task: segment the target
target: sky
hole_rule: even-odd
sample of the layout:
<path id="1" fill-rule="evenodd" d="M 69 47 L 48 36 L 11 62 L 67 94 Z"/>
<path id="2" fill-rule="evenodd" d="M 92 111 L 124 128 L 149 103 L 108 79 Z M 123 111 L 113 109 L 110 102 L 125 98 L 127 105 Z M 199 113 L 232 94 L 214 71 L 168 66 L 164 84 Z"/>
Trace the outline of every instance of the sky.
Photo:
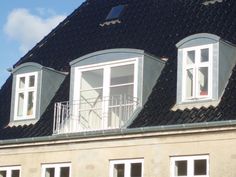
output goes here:
<path id="1" fill-rule="evenodd" d="M 78 7 L 79 7 L 84 0 L 9 0 L 1 0 L 0 3 L 0 87 L 4 84 L 6 80 L 11 74 L 6 69 L 12 68 L 15 63 L 46 35 L 62 21 L 67 16 L 71 13 Z"/>

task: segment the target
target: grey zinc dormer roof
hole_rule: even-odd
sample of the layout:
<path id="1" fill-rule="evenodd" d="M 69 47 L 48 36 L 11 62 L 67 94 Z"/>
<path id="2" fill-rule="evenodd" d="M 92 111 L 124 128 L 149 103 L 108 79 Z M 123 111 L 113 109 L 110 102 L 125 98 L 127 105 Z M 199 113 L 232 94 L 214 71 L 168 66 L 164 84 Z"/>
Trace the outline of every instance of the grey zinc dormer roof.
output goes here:
<path id="1" fill-rule="evenodd" d="M 202 0 L 147 0 L 143 1 L 139 0 L 87 0 L 61 23 L 47 36 L 41 41 L 15 64 L 15 67 L 27 62 L 34 62 L 46 67 L 52 68 L 59 71 L 65 72 L 69 72 L 70 68 L 70 62 L 80 57 L 90 53 L 106 49 L 123 48 L 140 49 L 155 56 L 169 58 L 163 71 L 155 86 L 149 99 L 140 113 L 130 126 L 130 128 L 139 127 L 182 124 L 230 120 L 236 120 L 236 111 L 235 107 L 236 103 L 236 67 L 234 70 L 219 104 L 217 107 L 197 108 L 173 111 L 172 108 L 176 101 L 177 54 L 176 43 L 188 36 L 199 33 L 209 33 L 219 36 L 223 39 L 231 43 L 236 44 L 236 0 L 226 0 L 212 4 L 204 5 Z M 46 136 L 52 135 L 53 113 L 53 109 L 55 101 L 63 101 L 69 99 L 69 77 L 68 75 L 43 115 L 35 125 L 8 127 L 10 110 L 12 77 L 10 77 L 2 87 L 0 91 L 0 139 L 9 139 Z M 120 23 L 111 24 L 102 26 L 111 8 L 121 4 L 127 5 L 119 19 Z"/>

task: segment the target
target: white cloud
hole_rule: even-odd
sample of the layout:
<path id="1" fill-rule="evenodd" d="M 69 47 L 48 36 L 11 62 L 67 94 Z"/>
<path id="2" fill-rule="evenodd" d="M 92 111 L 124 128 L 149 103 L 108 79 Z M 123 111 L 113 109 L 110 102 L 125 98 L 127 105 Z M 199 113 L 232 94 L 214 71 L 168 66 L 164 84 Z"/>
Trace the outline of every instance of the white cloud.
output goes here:
<path id="1" fill-rule="evenodd" d="M 46 35 L 57 25 L 66 17 L 63 15 L 54 15 L 50 17 L 46 18 L 32 14 L 26 9 L 22 8 L 19 9 L 14 9 L 9 15 L 6 23 L 4 26 L 4 30 L 8 37 L 13 40 L 19 42 L 20 46 L 19 45 L 19 50 L 24 53 L 28 51 L 31 48 L 38 42 Z M 41 8 L 41 13 L 44 13 L 42 9 Z"/>
<path id="2" fill-rule="evenodd" d="M 37 13 L 41 16 L 48 16 L 46 15 L 55 16 L 56 14 L 56 13 L 53 9 L 47 8 L 43 8 L 39 7 L 35 9 Z"/>

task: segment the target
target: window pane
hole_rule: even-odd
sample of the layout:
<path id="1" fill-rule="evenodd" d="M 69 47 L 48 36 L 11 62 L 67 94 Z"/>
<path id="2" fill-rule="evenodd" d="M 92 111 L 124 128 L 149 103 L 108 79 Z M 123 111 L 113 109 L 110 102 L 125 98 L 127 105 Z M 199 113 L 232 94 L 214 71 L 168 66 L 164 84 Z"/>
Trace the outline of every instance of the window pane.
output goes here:
<path id="1" fill-rule="evenodd" d="M 33 114 L 34 100 L 34 92 L 29 92 L 28 95 L 28 102 L 27 111 L 27 115 L 32 115 Z"/>
<path id="2" fill-rule="evenodd" d="M 46 171 L 45 177 L 56 177 L 54 176 L 55 174 L 55 169 L 53 168 L 47 168 Z"/>
<path id="3" fill-rule="evenodd" d="M 193 49 L 192 51 L 188 51 L 187 54 L 187 64 L 194 64 L 195 62 L 195 52 Z"/>
<path id="4" fill-rule="evenodd" d="M 127 85 L 125 86 L 119 86 L 110 88 L 110 105 L 114 105 L 125 104 L 132 101 L 133 97 L 133 85 Z"/>
<path id="5" fill-rule="evenodd" d="M 6 171 L 0 171 L 0 177 L 6 177 Z"/>
<path id="6" fill-rule="evenodd" d="M 108 122 L 108 126 L 114 128 L 120 127 L 120 126 L 124 125 L 125 122 L 127 122 L 128 118 L 132 115 L 135 103 L 134 101 L 133 94 L 133 85 L 129 85 L 125 86 L 122 86 L 112 87 L 110 91 L 110 98 L 109 103 Z"/>
<path id="7" fill-rule="evenodd" d="M 208 95 L 208 67 L 201 67 L 199 70 L 199 90 L 200 88 L 199 92 L 200 96 Z"/>
<path id="8" fill-rule="evenodd" d="M 200 160 L 194 160 L 194 175 L 206 175 L 207 173 L 207 163 L 206 159 L 202 159 Z"/>
<path id="9" fill-rule="evenodd" d="M 24 88 L 25 86 L 25 77 L 21 77 L 19 81 L 19 88 Z"/>
<path id="10" fill-rule="evenodd" d="M 12 174 L 11 177 L 19 177 L 20 175 L 20 171 L 18 170 L 12 170 Z"/>
<path id="11" fill-rule="evenodd" d="M 61 167 L 60 173 L 60 177 L 69 177 L 70 168 L 68 167 Z"/>
<path id="12" fill-rule="evenodd" d="M 128 65 L 120 66 L 116 67 L 112 67 L 111 70 L 111 85 L 115 85 L 129 83 L 133 83 L 134 81 L 134 64 L 130 64 Z"/>
<path id="13" fill-rule="evenodd" d="M 35 76 L 30 76 L 29 79 L 29 87 L 34 87 L 35 85 Z"/>
<path id="14" fill-rule="evenodd" d="M 181 161 L 176 161 L 175 164 L 175 176 L 187 176 L 187 161 L 185 160 Z"/>
<path id="15" fill-rule="evenodd" d="M 81 83 L 81 87 L 80 85 L 81 90 L 86 90 L 94 88 L 102 87 L 103 85 L 103 69 L 97 69 L 99 70 L 86 71 L 82 72 Z"/>
<path id="16" fill-rule="evenodd" d="M 18 98 L 18 106 L 17 115 L 19 116 L 23 116 L 23 112 L 24 100 L 24 93 L 19 93 Z"/>
<path id="17" fill-rule="evenodd" d="M 142 171 L 142 164 L 140 163 L 134 163 L 132 164 L 131 165 L 131 177 L 141 177 Z"/>
<path id="18" fill-rule="evenodd" d="M 93 89 L 95 90 L 82 91 L 80 92 L 79 111 L 79 118 L 80 124 L 82 128 L 90 128 L 99 129 L 101 128 L 102 114 L 102 102 L 103 100 L 102 89 Z"/>
<path id="19" fill-rule="evenodd" d="M 188 69 L 187 71 L 186 86 L 186 97 L 192 97 L 193 95 L 193 69 Z"/>
<path id="20" fill-rule="evenodd" d="M 124 177 L 124 169 L 125 171 L 124 166 L 125 168 L 124 164 L 115 164 L 114 166 L 113 177 Z"/>
<path id="21" fill-rule="evenodd" d="M 89 108 L 93 108 L 100 107 L 101 105 L 103 94 L 102 96 L 103 92 L 102 94 L 102 89 L 95 89 L 93 90 L 81 91 L 80 94 L 80 108 L 81 108 L 85 109 L 84 108 L 88 109 Z"/>
<path id="22" fill-rule="evenodd" d="M 112 8 L 107 17 L 106 16 L 106 20 L 109 20 L 118 18 L 121 14 L 124 9 L 125 6 L 123 5 L 119 5 L 117 6 Z"/>
<path id="23" fill-rule="evenodd" d="M 201 49 L 201 62 L 205 62 L 209 61 L 209 49 L 207 48 L 205 49 Z"/>

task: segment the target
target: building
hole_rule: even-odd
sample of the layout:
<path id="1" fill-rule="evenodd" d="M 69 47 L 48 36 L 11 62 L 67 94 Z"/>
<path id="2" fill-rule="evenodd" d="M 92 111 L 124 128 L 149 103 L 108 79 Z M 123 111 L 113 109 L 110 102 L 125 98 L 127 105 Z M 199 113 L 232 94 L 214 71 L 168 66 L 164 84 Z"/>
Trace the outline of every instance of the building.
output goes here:
<path id="1" fill-rule="evenodd" d="M 87 0 L 14 65 L 11 76 L 1 88 L 0 95 L 0 177 L 90 177 L 94 176 L 103 177 L 175 177 L 179 176 L 192 177 L 236 177 L 236 151 L 236 108 L 236 68 L 236 20 L 235 16 L 236 4 L 235 0 L 144 0 Z"/>

